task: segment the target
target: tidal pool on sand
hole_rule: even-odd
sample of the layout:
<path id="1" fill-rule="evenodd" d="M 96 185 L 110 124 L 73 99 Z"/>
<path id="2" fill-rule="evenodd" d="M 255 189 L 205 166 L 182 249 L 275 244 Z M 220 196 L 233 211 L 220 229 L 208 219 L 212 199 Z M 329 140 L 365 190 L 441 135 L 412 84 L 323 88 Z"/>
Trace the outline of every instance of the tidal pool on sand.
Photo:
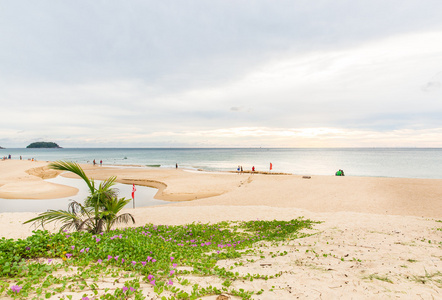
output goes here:
<path id="1" fill-rule="evenodd" d="M 46 180 L 48 182 L 70 186 L 77 188 L 79 191 L 76 195 L 69 197 L 54 199 L 0 199 L 0 213 L 7 212 L 43 212 L 51 209 L 54 210 L 66 210 L 70 201 L 74 200 L 78 202 L 83 203 L 86 198 L 89 194 L 89 190 L 86 183 L 80 179 L 74 179 L 58 176 L 58 177 Z M 143 186 L 136 186 L 135 199 L 135 207 L 140 207 L 167 204 L 171 202 L 154 199 L 157 189 Z M 118 197 L 121 198 L 132 199 L 132 185 L 116 183 L 114 186 L 118 191 Z M 124 208 L 134 208 L 133 200 L 131 200 Z M 100 184 L 101 181 L 95 180 L 95 184 Z"/>

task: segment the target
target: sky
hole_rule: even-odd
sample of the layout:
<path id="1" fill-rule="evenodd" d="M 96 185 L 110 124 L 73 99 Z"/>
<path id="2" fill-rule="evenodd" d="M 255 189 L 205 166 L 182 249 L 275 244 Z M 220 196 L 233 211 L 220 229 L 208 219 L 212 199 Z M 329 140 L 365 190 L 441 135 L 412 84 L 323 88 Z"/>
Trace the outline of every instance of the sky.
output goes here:
<path id="1" fill-rule="evenodd" d="M 359 1 L 261 0 L 202 0 L 120 1 L 0 0 L 0 146 L 7 148 L 22 148 L 35 141 L 55 142 L 64 148 L 99 147 L 442 147 L 442 0 L 363 0 Z"/>

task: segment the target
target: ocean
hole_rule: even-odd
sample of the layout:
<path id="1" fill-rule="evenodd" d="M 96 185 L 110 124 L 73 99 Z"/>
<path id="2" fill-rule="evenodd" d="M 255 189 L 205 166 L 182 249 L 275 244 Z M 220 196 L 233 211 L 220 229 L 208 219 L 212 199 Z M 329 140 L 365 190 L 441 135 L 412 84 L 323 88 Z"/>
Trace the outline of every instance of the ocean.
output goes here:
<path id="1" fill-rule="evenodd" d="M 254 166 L 257 171 L 269 171 L 270 162 L 273 167 L 272 171 L 302 175 L 334 175 L 338 169 L 343 169 L 346 176 L 359 176 L 442 179 L 442 148 L 299 148 L 77 148 L 43 149 L 12 148 L 10 149 L 0 149 L 0 157 L 11 155 L 13 159 L 31 159 L 52 161 L 59 160 L 64 160 L 82 163 L 91 163 L 95 159 L 98 164 L 102 160 L 104 165 L 133 165 L 149 167 L 174 168 L 177 163 L 180 168 L 211 171 L 235 171 L 239 165 L 245 170 L 250 170 Z"/>

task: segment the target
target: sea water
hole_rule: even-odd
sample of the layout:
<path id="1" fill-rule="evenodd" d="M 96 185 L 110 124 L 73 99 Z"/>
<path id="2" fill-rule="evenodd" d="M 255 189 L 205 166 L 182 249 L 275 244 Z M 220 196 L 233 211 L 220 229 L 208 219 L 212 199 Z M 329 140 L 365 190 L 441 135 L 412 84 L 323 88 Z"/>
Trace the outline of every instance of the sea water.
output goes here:
<path id="1" fill-rule="evenodd" d="M 11 155 L 13 159 L 35 159 L 41 161 L 50 161 L 63 160 L 81 163 L 90 163 L 103 161 L 103 165 L 134 165 L 148 167 L 173 168 L 177 165 L 181 168 L 211 171 L 235 171 L 239 165 L 245 170 L 251 170 L 253 166 L 258 171 L 269 171 L 272 162 L 272 172 L 279 172 L 303 175 L 333 175 L 339 169 L 343 169 L 346 176 L 400 177 L 405 178 L 442 178 L 442 148 L 335 148 L 331 149 L 311 148 L 181 148 L 74 148 L 48 149 L 16 149 L 0 149 L 0 157 Z"/>

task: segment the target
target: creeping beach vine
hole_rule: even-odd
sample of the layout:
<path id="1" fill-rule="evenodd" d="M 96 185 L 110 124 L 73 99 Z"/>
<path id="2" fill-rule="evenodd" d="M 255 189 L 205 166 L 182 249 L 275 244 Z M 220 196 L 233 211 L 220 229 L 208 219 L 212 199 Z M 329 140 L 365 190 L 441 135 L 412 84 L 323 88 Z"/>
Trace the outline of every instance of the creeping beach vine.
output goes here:
<path id="1" fill-rule="evenodd" d="M 278 277 L 281 273 L 271 275 L 249 274 L 240 274 L 220 266 L 220 262 L 239 258 L 243 256 L 258 256 L 257 247 L 262 244 L 270 245 L 276 241 L 281 241 L 297 238 L 299 230 L 311 228 L 315 222 L 301 218 L 289 221 L 270 221 L 224 222 L 213 224 L 194 223 L 181 226 L 169 226 L 148 224 L 142 227 L 121 229 L 95 234 L 91 232 L 65 232 L 51 233 L 39 230 L 26 239 L 0 239 L 0 298 L 6 295 L 15 299 L 40 299 L 53 297 L 69 299 L 65 294 L 97 299 L 149 299 L 154 294 L 165 299 L 195 299 L 208 295 L 230 294 L 246 299 L 263 291 L 248 291 L 236 287 L 234 283 L 238 281 L 266 280 Z M 191 276 L 218 278 L 219 284 L 206 285 L 194 283 Z"/>

